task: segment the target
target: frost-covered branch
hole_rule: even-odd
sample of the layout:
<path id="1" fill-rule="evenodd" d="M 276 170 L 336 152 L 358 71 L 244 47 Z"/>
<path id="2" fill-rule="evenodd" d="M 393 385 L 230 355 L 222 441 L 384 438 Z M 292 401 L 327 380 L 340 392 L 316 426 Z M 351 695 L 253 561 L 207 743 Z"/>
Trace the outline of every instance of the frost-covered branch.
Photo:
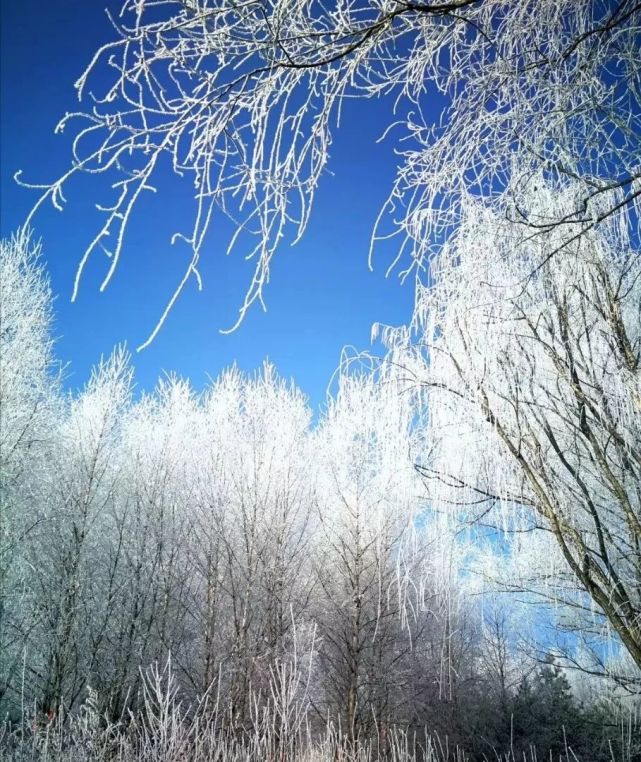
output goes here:
<path id="1" fill-rule="evenodd" d="M 102 250 L 110 260 L 100 289 L 107 287 L 121 259 L 128 226 L 145 190 L 165 191 L 164 165 L 193 186 L 193 222 L 186 231 L 177 219 L 174 240 L 188 246 L 188 264 L 156 326 L 142 346 L 152 341 L 178 296 L 192 277 L 201 288 L 199 264 L 207 249 L 207 233 L 219 218 L 230 218 L 234 230 L 228 244 L 256 264 L 233 331 L 254 302 L 263 304 L 273 253 L 287 238 L 295 243 L 305 231 L 317 186 L 329 161 L 332 139 L 346 98 L 390 96 L 395 99 L 395 113 L 381 129 L 401 126 L 401 165 L 371 241 L 399 236 L 398 258 L 410 254 L 403 273 L 419 269 L 460 221 L 461 203 L 470 193 L 492 202 L 499 213 L 507 213 L 545 237 L 559 227 L 565 232 L 562 246 L 588 232 L 605 215 L 639 211 L 640 113 L 638 56 L 641 8 L 629 0 L 615 6 L 604 0 L 460 0 L 418 3 L 401 0 L 359 0 L 322 4 L 311 0 L 158 2 L 126 0 L 118 16 L 111 16 L 115 39 L 98 50 L 76 85 L 83 108 L 64 117 L 57 129 L 74 129 L 72 168 L 52 183 L 26 184 L 42 191 L 34 212 L 48 199 L 59 209 L 64 205 L 64 189 L 77 174 L 101 175 L 113 193 L 97 205 L 105 220 L 81 258 L 74 288 L 75 299 L 87 261 Z M 524 209 L 519 199 L 530 192 L 540 171 L 550 183 L 581 185 L 574 207 L 561 215 L 550 209 L 544 218 Z M 598 217 L 592 213 L 593 199 L 618 187 L 621 193 Z M 440 117 L 434 110 L 437 98 L 445 101 Z"/>

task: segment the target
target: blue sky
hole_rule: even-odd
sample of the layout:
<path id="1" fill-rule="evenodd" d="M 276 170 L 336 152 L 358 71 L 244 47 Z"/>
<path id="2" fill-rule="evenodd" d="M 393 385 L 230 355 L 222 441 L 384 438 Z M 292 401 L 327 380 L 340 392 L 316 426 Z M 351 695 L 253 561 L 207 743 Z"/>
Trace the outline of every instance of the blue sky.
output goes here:
<path id="1" fill-rule="evenodd" d="M 378 253 L 373 274 L 367 267 L 369 236 L 377 214 L 391 186 L 398 158 L 390 141 L 376 145 L 375 140 L 392 118 L 390 101 L 350 101 L 331 151 L 330 171 L 321 182 L 307 235 L 296 247 L 284 246 L 276 255 L 266 296 L 268 312 L 253 308 L 240 328 L 229 336 L 219 334 L 235 320 L 250 273 L 240 251 L 227 259 L 214 231 L 203 259 L 204 291 L 198 293 L 193 283 L 187 288 L 155 343 L 133 358 L 139 388 L 151 388 L 162 371 L 174 371 L 191 378 L 197 388 L 234 361 L 244 370 L 255 369 L 268 356 L 285 377 L 293 377 L 315 407 L 320 403 L 344 345 L 368 349 L 372 322 L 399 324 L 409 320 L 413 298 L 413 283 L 400 284 L 396 273 L 384 278 L 393 250 Z M 72 389 L 84 384 L 92 365 L 121 341 L 133 349 L 147 337 L 185 267 L 188 252 L 169 245 L 169 239 L 187 213 L 190 199 L 181 189 L 141 206 L 130 230 L 120 266 L 109 288 L 101 295 L 97 288 L 106 270 L 106 260 L 96 259 L 88 270 L 77 303 L 69 303 L 73 278 L 79 259 L 97 229 L 91 205 L 105 196 L 106 185 L 102 179 L 87 178 L 68 186 L 66 210 L 62 214 L 47 206 L 34 219 L 35 234 L 41 239 L 54 293 L 59 358 L 69 364 L 67 383 Z M 16 186 L 12 176 L 21 168 L 25 180 L 47 183 L 69 167 L 71 134 L 53 135 L 53 130 L 63 113 L 78 109 L 73 84 L 100 43 L 112 39 L 112 31 L 103 8 L 119 9 L 114 0 L 35 0 L 28 5 L 2 0 L 1 230 L 5 237 L 21 224 L 38 194 Z"/>

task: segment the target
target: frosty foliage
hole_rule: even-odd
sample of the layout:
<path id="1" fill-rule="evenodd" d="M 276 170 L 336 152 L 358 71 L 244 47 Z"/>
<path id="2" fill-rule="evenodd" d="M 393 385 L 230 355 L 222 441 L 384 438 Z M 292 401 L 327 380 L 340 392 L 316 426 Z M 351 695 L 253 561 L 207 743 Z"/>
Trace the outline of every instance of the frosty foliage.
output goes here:
<path id="1" fill-rule="evenodd" d="M 505 588 L 536 592 L 564 606 L 561 622 L 569 625 L 568 610 L 585 636 L 605 636 L 611 626 L 638 667 L 641 663 L 641 555 L 641 496 L 641 406 L 639 365 L 641 356 L 641 257 L 630 236 L 626 218 L 612 216 L 552 257 L 549 252 L 562 244 L 564 233 L 558 228 L 545 239 L 533 236 L 478 201 L 469 200 L 464 221 L 442 250 L 432 272 L 433 284 L 418 291 L 412 329 L 388 333 L 396 362 L 404 363 L 430 419 L 435 449 L 419 464 L 435 503 L 475 529 L 476 543 L 495 526 L 504 533 L 508 547 L 490 539 L 484 571 Z M 559 192 L 539 178 L 537 192 L 527 200 L 528 214 L 536 219 L 572 212 L 581 196 L 580 185 Z"/>
<path id="2" fill-rule="evenodd" d="M 417 593 L 430 583 L 422 569 L 408 566 L 416 550 L 413 528 L 418 480 L 409 458 L 412 412 L 393 379 L 342 375 L 338 392 L 315 428 L 305 396 L 268 364 L 251 377 L 232 367 L 199 394 L 183 379 L 168 375 L 153 392 L 133 398 L 129 355 L 118 348 L 100 363 L 81 392 L 65 397 L 52 387 L 55 410 L 38 468 L 32 466 L 14 513 L 30 530 L 19 535 L 14 527 L 9 585 L 2 590 L 3 671 L 0 697 L 3 715 L 13 718 L 33 705 L 36 727 L 81 706 L 89 684 L 100 686 L 99 711 L 114 721 L 130 712 L 135 716 L 154 700 L 142 669 L 171 655 L 174 682 L 188 698 L 210 696 L 227 731 L 240 734 L 253 723 L 278 722 L 278 734 L 297 735 L 311 708 L 344 724 L 346 737 L 358 738 L 373 731 L 373 721 L 402 707 L 412 642 L 423 609 Z M 28 269 L 15 279 L 26 309 L 40 298 Z M 16 388 L 29 384 L 31 365 L 15 367 Z M 33 339 L 20 315 L 6 325 Z M 433 610 L 430 643 L 444 638 Z M 380 668 L 394 662 L 398 673 L 393 682 Z M 181 722 L 176 708 L 170 722 Z M 13 249 L 2 253 L 12 263 Z"/>
<path id="3" fill-rule="evenodd" d="M 530 520 L 550 520 L 517 468 L 512 468 L 495 420 L 488 429 L 476 395 L 484 391 L 509 436 L 536 424 L 506 414 L 499 392 L 477 368 L 480 361 L 492 368 L 492 380 L 522 378 L 491 353 L 498 341 L 539 352 L 539 341 L 526 326 L 579 337 L 579 381 L 566 386 L 555 364 L 527 377 L 528 407 L 570 404 L 583 386 L 592 401 L 601 369 L 612 381 L 598 400 L 601 425 L 620 432 L 622 450 L 634 456 L 634 417 L 624 402 L 637 394 L 634 373 L 620 364 L 639 350 L 627 296 L 638 289 L 633 260 L 624 258 L 624 231 L 611 227 L 582 241 L 571 264 L 553 259 L 517 289 L 518 259 L 503 257 L 502 221 L 473 205 L 467 228 L 445 253 L 434 287 L 417 303 L 416 330 L 430 336 L 429 349 L 397 333 L 389 362 L 341 366 L 333 392 L 315 423 L 304 395 L 267 363 L 254 375 L 231 367 L 199 393 L 186 380 L 169 374 L 151 392 L 135 396 L 129 355 L 121 347 L 99 363 L 82 391 L 64 395 L 56 382 L 43 388 L 51 362 L 47 286 L 24 237 L 0 250 L 2 267 L 13 287 L 3 314 L 3 338 L 19 335 L 31 352 L 8 354 L 16 364 L 3 403 L 11 412 L 27 398 L 38 403 L 27 423 L 19 459 L 3 451 L 0 617 L 0 754 L 8 759 L 283 759 L 448 757 L 450 747 L 468 746 L 479 760 L 499 747 L 529 754 L 535 742 L 530 724 L 509 724 L 508 717 L 530 717 L 535 701 L 544 707 L 536 726 L 544 750 L 587 749 L 598 762 L 612 759 L 611 735 L 599 708 L 579 708 L 559 667 L 538 668 L 526 646 L 528 605 L 515 605 L 477 581 L 482 560 L 489 559 L 487 577 L 496 576 L 496 546 L 481 554 L 475 535 L 451 521 L 451 497 L 470 519 L 480 506 L 467 506 L 480 463 L 485 465 L 483 488 L 497 491 L 486 520 L 517 529 Z M 556 562 L 545 533 L 524 541 L 525 554 L 502 553 L 513 584 L 523 585 L 524 558 L 531 561 L 528 590 L 564 591 L 563 617 L 585 603 L 565 565 Z M 634 558 L 619 551 L 632 530 L 616 513 L 618 495 L 582 439 L 576 449 L 600 509 L 609 556 L 624 591 L 633 586 Z M 587 503 L 568 510 L 574 487 L 546 447 L 551 500 L 574 553 L 579 535 L 590 552 L 597 532 Z M 464 305 L 465 277 L 477 278 L 481 259 L 470 243 L 484 229 L 496 261 L 486 264 L 485 301 Z M 608 440 L 607 465 L 627 491 L 632 482 L 624 464 L 613 461 L 620 440 Z M 573 322 L 541 301 L 553 286 L 575 310 Z M 487 343 L 460 357 L 463 326 L 482 331 Z M 601 667 L 630 687 L 630 665 L 620 658 Z M 567 655 L 576 658 L 593 634 L 585 620 Z M 614 691 L 606 715 L 616 725 L 628 709 Z M 451 438 L 485 446 L 461 459 Z M 464 286 L 436 312 L 438 294 L 450 294 L 449 278 Z M 436 349 L 463 372 L 453 378 L 450 366 L 435 361 Z M 559 439 L 568 414 L 549 416 Z M 512 311 L 525 315 L 517 334 L 510 333 Z M 509 297 L 489 284 L 499 274 L 508 285 Z M 591 315 L 593 330 L 585 333 L 575 315 Z M 550 562 L 533 564 L 534 543 Z M 620 326 L 615 343 L 604 329 Z M 622 630 L 615 633 L 633 658 Z M 488 308 L 501 324 L 487 322 Z M 440 747 L 429 732 L 447 739 Z"/>
<path id="4" fill-rule="evenodd" d="M 50 334 L 52 318 L 50 286 L 40 262 L 40 246 L 31 241 L 30 236 L 25 230 L 8 240 L 2 240 L 0 255 L 0 438 L 1 478 L 4 484 L 15 480 L 24 466 L 28 451 L 40 440 L 45 439 L 49 413 L 50 390 L 56 384 L 52 343 Z"/>
<path id="5" fill-rule="evenodd" d="M 228 248 L 237 247 L 256 264 L 236 325 L 255 301 L 262 302 L 274 252 L 284 239 L 298 240 L 306 228 L 316 188 L 329 161 L 332 138 L 347 98 L 388 96 L 395 106 L 387 128 L 399 135 L 401 159 L 397 177 L 373 235 L 373 241 L 399 235 L 398 259 L 408 251 L 407 273 L 420 266 L 459 222 L 467 195 L 479 196 L 543 238 L 560 226 L 559 245 L 584 233 L 616 210 L 639 211 L 640 104 L 638 59 L 640 10 L 636 3 L 601 0 L 457 0 L 432 4 L 402 0 L 344 0 L 328 3 L 306 0 L 230 3 L 225 0 L 154 1 L 124 0 L 119 14 L 110 14 L 115 39 L 99 49 L 76 83 L 81 110 L 64 116 L 57 129 L 73 129 L 73 162 L 68 172 L 50 184 L 25 184 L 43 191 L 34 211 L 47 199 L 62 209 L 66 185 L 77 174 L 102 175 L 113 190 L 96 204 L 105 219 L 80 261 L 74 289 L 75 299 L 88 258 L 103 251 L 110 260 L 100 290 L 106 287 L 117 269 L 131 216 L 146 191 L 165 189 L 160 177 L 166 164 L 193 186 L 194 220 L 186 231 L 179 220 L 173 241 L 186 243 L 189 253 L 184 274 L 144 347 L 153 339 L 189 279 L 201 286 L 199 267 L 209 227 L 225 216 L 234 224 Z M 577 195 L 562 213 L 553 208 L 536 217 L 518 199 L 532 188 L 540 170 L 552 181 L 577 183 Z M 596 217 L 590 209 L 607 198 Z"/>
<path id="6" fill-rule="evenodd" d="M 375 717 L 385 722 L 400 698 L 393 693 L 407 678 L 400 662 L 398 671 L 391 668 L 399 653 L 405 651 L 419 619 L 408 620 L 404 597 L 410 594 L 404 574 L 408 555 L 412 555 L 413 524 L 417 511 L 417 478 L 409 458 L 412 413 L 394 378 L 355 373 L 340 376 L 335 397 L 330 400 L 313 439 L 316 453 L 314 537 L 313 548 L 315 570 L 321 590 L 315 606 L 326 612 L 319 620 L 318 634 L 324 646 L 319 655 L 321 667 L 328 677 L 327 697 L 344 705 L 344 732 L 354 739 L 372 732 Z M 416 611 L 417 595 L 411 596 Z"/>
<path id="7" fill-rule="evenodd" d="M 41 496 L 37 475 L 43 474 L 50 446 L 55 439 L 55 428 L 60 409 L 58 394 L 59 372 L 54 360 L 51 336 L 51 295 L 47 278 L 40 261 L 40 247 L 32 241 L 27 231 L 21 231 L 11 239 L 0 242 L 0 651 L 3 663 L 3 673 L 0 679 L 0 703 L 7 688 L 7 682 L 19 671 L 20 643 L 13 629 L 14 625 L 29 626 L 20 608 L 25 592 L 24 585 L 30 569 L 22 553 L 24 541 L 36 531 L 41 520 L 40 511 L 30 511 L 29 507 Z"/>

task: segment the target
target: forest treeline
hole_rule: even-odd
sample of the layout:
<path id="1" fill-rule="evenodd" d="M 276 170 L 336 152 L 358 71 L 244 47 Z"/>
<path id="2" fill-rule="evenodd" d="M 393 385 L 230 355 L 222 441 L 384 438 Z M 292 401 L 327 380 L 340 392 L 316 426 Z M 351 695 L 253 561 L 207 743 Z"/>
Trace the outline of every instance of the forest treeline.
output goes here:
<path id="1" fill-rule="evenodd" d="M 137 393 L 127 353 L 120 348 L 97 366 L 82 392 L 64 394 L 54 355 L 51 294 L 35 248 L 24 234 L 2 244 L 1 430 L 0 709 L 7 749 L 20 733 L 32 739 L 91 709 L 101 722 L 125 728 L 148 713 L 150 669 L 170 664 L 172 701 L 179 697 L 186 714 L 208 695 L 222 732 L 243 738 L 267 715 L 288 719 L 287 732 L 318 734 L 333 726 L 348 743 L 375 743 L 381 753 L 394 732 L 430 734 L 467 750 L 471 760 L 507 753 L 574 754 L 582 760 L 608 760 L 625 748 L 630 759 L 641 752 L 624 732 L 636 703 L 614 683 L 579 681 L 529 644 L 525 610 L 464 573 L 464 551 L 441 516 L 430 510 L 429 489 L 410 457 L 423 436 L 410 401 L 393 370 L 343 372 L 316 422 L 302 393 L 267 364 L 254 376 L 228 369 L 199 394 L 184 380 L 169 375 L 150 393 Z"/>

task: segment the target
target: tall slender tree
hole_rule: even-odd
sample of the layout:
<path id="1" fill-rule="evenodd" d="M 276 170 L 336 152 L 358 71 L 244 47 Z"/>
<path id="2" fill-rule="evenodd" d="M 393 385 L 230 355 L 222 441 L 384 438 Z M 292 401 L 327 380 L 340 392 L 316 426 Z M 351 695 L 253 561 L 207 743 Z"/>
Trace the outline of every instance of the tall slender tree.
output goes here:
<path id="1" fill-rule="evenodd" d="M 29 601 L 29 578 L 31 574 L 25 551 L 45 517 L 40 499 L 39 483 L 45 468 L 61 408 L 59 373 L 53 356 L 51 292 L 40 258 L 40 246 L 32 241 L 28 232 L 22 231 L 11 239 L 0 242 L 0 281 L 2 288 L 0 303 L 0 650 L 3 655 L 0 666 L 0 710 L 13 713 L 18 701 L 17 684 L 22 669 L 24 636 L 35 626 Z"/>
<path id="2" fill-rule="evenodd" d="M 500 527 L 512 538 L 511 586 L 535 590 L 575 612 L 582 632 L 597 635 L 606 623 L 638 667 L 641 667 L 641 462 L 640 458 L 641 258 L 627 223 L 613 218 L 566 247 L 562 256 L 549 257 L 564 236 L 560 229 L 550 240 L 533 237 L 476 201 L 468 206 L 468 219 L 444 251 L 433 274 L 433 286 L 419 291 L 414 321 L 415 331 L 396 332 L 391 340 L 418 385 L 423 405 L 428 406 L 436 450 L 419 465 L 437 498 L 458 513 L 465 502 L 464 518 Z M 571 211 L 580 199 L 581 188 L 558 193 L 540 178 L 537 192 L 527 202 L 531 214 L 542 217 Z"/>

